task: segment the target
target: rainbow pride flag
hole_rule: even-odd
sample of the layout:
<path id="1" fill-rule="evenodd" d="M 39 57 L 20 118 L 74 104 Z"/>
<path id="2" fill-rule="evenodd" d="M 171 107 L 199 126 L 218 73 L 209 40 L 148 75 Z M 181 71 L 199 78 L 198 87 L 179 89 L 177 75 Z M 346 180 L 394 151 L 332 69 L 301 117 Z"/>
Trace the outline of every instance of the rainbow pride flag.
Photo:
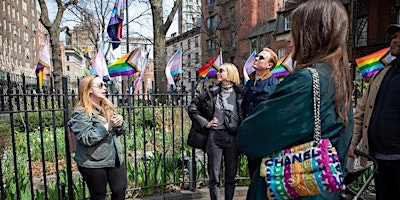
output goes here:
<path id="1" fill-rule="evenodd" d="M 89 51 L 88 47 L 85 47 L 84 52 L 84 58 L 85 58 L 89 59 Z"/>
<path id="2" fill-rule="evenodd" d="M 142 60 L 142 53 L 141 48 L 137 48 L 133 51 L 129 52 L 119 59 L 110 65 L 108 66 L 108 70 L 110 77 L 121 76 L 130 75 L 140 71 L 141 70 L 137 67 L 141 64 Z"/>
<path id="3" fill-rule="evenodd" d="M 178 49 L 175 53 L 170 59 L 167 64 L 165 71 L 166 76 L 169 84 L 175 85 L 175 83 L 173 77 L 177 74 L 182 73 L 182 53 L 181 49 Z"/>
<path id="4" fill-rule="evenodd" d="M 276 66 L 271 72 L 272 76 L 277 77 L 284 77 L 288 75 L 293 71 L 294 67 L 293 61 L 291 55 L 292 54 L 288 54 L 288 55 L 283 57 L 279 59 Z"/>
<path id="5" fill-rule="evenodd" d="M 243 69 L 244 84 L 246 84 L 247 81 L 250 80 L 249 75 L 255 71 L 255 68 L 254 70 L 253 65 L 255 61 L 256 51 L 253 51 L 248 58 L 245 63 Z"/>
<path id="6" fill-rule="evenodd" d="M 50 65 L 50 59 L 49 46 L 49 42 L 47 38 L 43 47 L 41 54 L 39 58 L 38 63 L 35 70 L 38 78 L 38 89 L 42 89 L 43 81 L 43 72 L 45 67 L 49 67 Z"/>
<path id="7" fill-rule="evenodd" d="M 217 55 L 213 58 L 207 63 L 203 66 L 197 70 L 197 73 L 204 78 L 215 76 L 217 74 L 217 70 L 222 63 L 222 53 L 220 52 L 221 53 Z"/>
<path id="8" fill-rule="evenodd" d="M 363 78 L 368 78 L 372 76 L 385 66 L 391 62 L 396 58 L 390 54 L 390 47 L 388 47 L 381 50 L 375 52 L 371 54 L 355 59 L 356 62 L 361 74 Z"/>

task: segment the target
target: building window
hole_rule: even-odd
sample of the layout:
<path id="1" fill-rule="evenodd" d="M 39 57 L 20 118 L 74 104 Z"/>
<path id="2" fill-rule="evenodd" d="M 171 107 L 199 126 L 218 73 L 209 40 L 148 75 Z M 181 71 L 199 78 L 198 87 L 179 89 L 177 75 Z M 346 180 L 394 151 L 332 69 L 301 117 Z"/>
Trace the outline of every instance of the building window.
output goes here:
<path id="1" fill-rule="evenodd" d="M 197 53 L 195 53 L 195 61 L 194 59 L 195 63 L 195 64 L 199 63 L 199 54 Z"/>
<path id="2" fill-rule="evenodd" d="M 235 18 L 235 7 L 231 7 L 230 10 L 230 24 L 232 24 L 236 21 Z"/>
<path id="3" fill-rule="evenodd" d="M 67 57 L 66 55 L 66 60 L 69 61 L 70 60 L 68 55 Z"/>
<path id="4" fill-rule="evenodd" d="M 68 65 L 66 67 L 68 72 L 69 70 L 70 72 L 70 66 Z"/>
<path id="5" fill-rule="evenodd" d="M 397 10 L 397 24 L 400 24 L 400 10 Z"/>
<path id="6" fill-rule="evenodd" d="M 191 39 L 188 39 L 188 47 L 190 50 L 191 46 Z"/>
<path id="7" fill-rule="evenodd" d="M 214 0 L 206 0 L 206 6 L 212 6 L 214 4 Z"/>
<path id="8" fill-rule="evenodd" d="M 29 36 L 28 32 L 25 31 L 24 34 L 24 39 L 27 43 L 29 40 Z"/>
<path id="9" fill-rule="evenodd" d="M 285 19 L 285 31 L 290 30 L 290 16 L 287 16 L 283 19 Z"/>
<path id="10" fill-rule="evenodd" d="M 367 41 L 368 21 L 368 17 L 365 17 L 357 19 L 357 24 L 356 41 L 356 47 L 362 46 L 366 46 L 367 45 Z"/>
<path id="11" fill-rule="evenodd" d="M 278 51 L 278 58 L 284 57 L 286 55 L 286 51 L 285 48 L 279 48 Z"/>
<path id="12" fill-rule="evenodd" d="M 217 16 L 215 15 L 209 18 L 207 18 L 207 28 L 210 33 L 214 32 L 214 30 L 217 26 L 218 20 L 217 21 Z"/>
<path id="13" fill-rule="evenodd" d="M 188 54 L 188 65 L 190 68 L 191 64 L 191 56 L 192 55 Z"/>
<path id="14" fill-rule="evenodd" d="M 198 47 L 199 45 L 199 40 L 198 42 L 199 38 L 197 35 L 195 38 L 195 47 Z"/>
<path id="15" fill-rule="evenodd" d="M 235 41 L 235 32 L 231 32 L 231 46 L 234 47 L 236 46 Z"/>
<path id="16" fill-rule="evenodd" d="M 210 39 L 206 41 L 207 49 L 209 51 L 210 51 L 216 48 L 216 46 L 214 42 Z"/>
<path id="17" fill-rule="evenodd" d="M 249 52 L 258 51 L 257 44 L 257 39 L 251 39 L 251 47 L 250 45 L 251 51 Z"/>
<path id="18" fill-rule="evenodd" d="M 27 3 L 24 1 L 22 1 L 22 7 L 24 11 L 27 11 Z"/>

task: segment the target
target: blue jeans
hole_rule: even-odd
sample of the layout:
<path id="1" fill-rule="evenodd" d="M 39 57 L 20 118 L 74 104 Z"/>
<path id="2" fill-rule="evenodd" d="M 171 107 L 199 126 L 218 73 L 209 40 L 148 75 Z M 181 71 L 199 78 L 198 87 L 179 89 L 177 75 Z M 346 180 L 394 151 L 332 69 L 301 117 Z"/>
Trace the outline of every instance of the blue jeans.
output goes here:
<path id="1" fill-rule="evenodd" d="M 239 151 L 237 150 L 235 135 L 229 134 L 227 130 L 210 130 L 206 150 L 208 158 L 208 166 L 209 184 L 210 196 L 211 200 L 218 200 L 220 192 L 219 188 L 220 184 L 220 177 L 222 158 L 224 158 L 225 168 L 225 200 L 229 200 L 233 199 L 235 187 L 235 178 L 238 166 Z"/>

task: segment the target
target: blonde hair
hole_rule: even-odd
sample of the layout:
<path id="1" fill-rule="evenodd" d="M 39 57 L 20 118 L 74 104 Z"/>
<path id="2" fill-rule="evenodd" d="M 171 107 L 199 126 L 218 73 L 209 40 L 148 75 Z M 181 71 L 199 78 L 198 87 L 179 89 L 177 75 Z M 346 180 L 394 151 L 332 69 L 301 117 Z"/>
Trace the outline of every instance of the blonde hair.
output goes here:
<path id="1" fill-rule="evenodd" d="M 238 84 L 240 82 L 239 73 L 237 68 L 234 64 L 230 63 L 223 63 L 220 67 L 220 68 L 224 66 L 225 68 L 226 66 L 227 76 L 227 81 L 229 81 L 233 83 Z"/>
<path id="2" fill-rule="evenodd" d="M 115 110 L 114 106 L 111 101 L 106 98 L 101 101 L 100 103 L 100 107 L 104 115 L 104 117 L 100 116 L 100 114 L 94 108 L 95 104 L 91 101 L 89 91 L 92 86 L 93 81 L 96 77 L 100 77 L 97 75 L 89 75 L 84 77 L 81 81 L 80 86 L 79 84 L 78 94 L 76 107 L 80 107 L 84 109 L 86 114 L 87 114 L 91 120 L 91 118 L 93 114 L 100 119 L 104 121 L 109 121 Z"/>
<path id="3" fill-rule="evenodd" d="M 278 57 L 276 53 L 271 49 L 266 47 L 267 48 L 265 48 L 261 51 L 265 51 L 270 53 L 271 57 L 269 61 L 269 62 L 273 63 L 273 67 L 269 70 L 272 70 L 276 67 L 278 59 Z"/>

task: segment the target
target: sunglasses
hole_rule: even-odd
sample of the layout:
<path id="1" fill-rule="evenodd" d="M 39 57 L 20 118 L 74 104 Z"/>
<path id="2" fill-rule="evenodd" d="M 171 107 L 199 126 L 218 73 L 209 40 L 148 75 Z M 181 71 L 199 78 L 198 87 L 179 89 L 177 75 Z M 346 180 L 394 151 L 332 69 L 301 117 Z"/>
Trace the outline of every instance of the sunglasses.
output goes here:
<path id="1" fill-rule="evenodd" d="M 217 72 L 222 73 L 226 70 L 223 69 L 219 69 L 218 71 L 217 69 Z"/>
<path id="2" fill-rule="evenodd" d="M 95 86 L 91 86 L 93 87 L 100 88 L 106 87 L 107 89 L 107 84 L 105 83 L 101 83 Z"/>
<path id="3" fill-rule="evenodd" d="M 261 55 L 256 55 L 255 57 L 260 59 L 258 60 L 264 60 L 265 58 Z"/>

